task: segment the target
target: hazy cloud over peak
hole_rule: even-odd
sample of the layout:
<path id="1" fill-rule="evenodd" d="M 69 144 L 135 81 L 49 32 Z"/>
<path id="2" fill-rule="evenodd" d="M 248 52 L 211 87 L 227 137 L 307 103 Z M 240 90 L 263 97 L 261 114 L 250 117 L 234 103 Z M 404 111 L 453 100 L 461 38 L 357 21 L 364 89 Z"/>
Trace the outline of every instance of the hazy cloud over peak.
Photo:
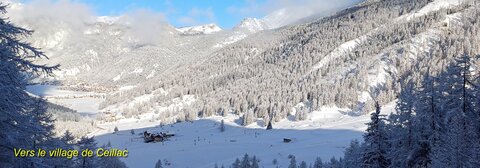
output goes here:
<path id="1" fill-rule="evenodd" d="M 247 5 L 244 7 L 230 7 L 227 11 L 244 16 L 255 15 L 265 16 L 267 20 L 270 19 L 269 22 L 276 22 L 271 24 L 277 24 L 274 27 L 282 26 L 296 21 L 303 18 L 314 15 L 327 15 L 331 13 L 350 6 L 362 1 L 363 0 L 268 0 L 264 1 L 252 0 L 247 0 Z"/>

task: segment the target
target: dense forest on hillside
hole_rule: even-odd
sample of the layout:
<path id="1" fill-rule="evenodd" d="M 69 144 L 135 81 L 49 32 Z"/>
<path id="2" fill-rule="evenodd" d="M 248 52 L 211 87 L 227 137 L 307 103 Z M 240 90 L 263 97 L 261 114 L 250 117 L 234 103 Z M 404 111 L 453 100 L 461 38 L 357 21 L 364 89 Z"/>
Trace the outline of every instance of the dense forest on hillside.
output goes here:
<path id="1" fill-rule="evenodd" d="M 154 94 L 152 99 L 117 110 L 126 116 L 137 116 L 143 113 L 155 111 L 157 107 L 163 106 L 175 98 L 181 98 L 186 95 L 193 95 L 197 99 L 194 103 L 183 109 L 173 109 L 159 114 L 158 118 L 164 122 L 188 120 L 214 115 L 222 115 L 230 112 L 242 116 L 255 116 L 243 121 L 244 125 L 252 123 L 254 118 L 278 121 L 294 113 L 291 108 L 300 106 L 296 118 L 302 120 L 302 114 L 317 110 L 323 106 L 349 107 L 353 114 L 362 114 L 373 110 L 374 99 L 383 105 L 396 99 L 400 91 L 401 82 L 412 75 L 411 68 L 423 74 L 428 69 L 433 73 L 438 73 L 456 56 L 466 52 L 475 54 L 478 50 L 478 41 L 477 24 L 478 8 L 473 1 L 462 1 L 461 5 L 421 13 L 431 1 L 425 0 L 406 1 L 396 0 L 388 0 L 364 3 L 310 23 L 289 26 L 276 30 L 266 31 L 227 47 L 196 63 L 186 65 L 173 72 L 164 74 L 129 91 L 108 96 L 102 107 L 108 107 L 147 94 Z M 422 77 L 416 77 L 414 81 L 419 81 Z M 180 111 L 185 115 L 176 115 Z M 166 121 L 165 118 L 175 118 Z"/>

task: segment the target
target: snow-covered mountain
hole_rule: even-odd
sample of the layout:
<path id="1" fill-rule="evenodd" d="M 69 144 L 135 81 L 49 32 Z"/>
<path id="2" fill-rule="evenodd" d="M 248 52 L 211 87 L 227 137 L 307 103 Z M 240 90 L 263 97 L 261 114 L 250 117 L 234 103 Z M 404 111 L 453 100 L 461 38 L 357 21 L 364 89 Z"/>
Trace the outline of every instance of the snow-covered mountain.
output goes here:
<path id="1" fill-rule="evenodd" d="M 223 30 L 220 27 L 213 23 L 210 24 L 206 24 L 204 25 L 187 27 L 177 28 L 177 30 L 183 34 L 188 35 L 206 34 L 210 34 L 221 31 Z"/>
<path id="2" fill-rule="evenodd" d="M 268 25 L 267 25 L 263 19 L 251 18 L 245 18 L 237 25 L 232 29 L 235 31 L 237 31 L 246 30 L 253 33 L 264 30 L 269 29 Z"/>
<path id="3" fill-rule="evenodd" d="M 115 23 L 119 20 L 120 20 L 122 16 L 100 16 L 96 18 L 96 22 L 108 24 L 110 25 Z"/>

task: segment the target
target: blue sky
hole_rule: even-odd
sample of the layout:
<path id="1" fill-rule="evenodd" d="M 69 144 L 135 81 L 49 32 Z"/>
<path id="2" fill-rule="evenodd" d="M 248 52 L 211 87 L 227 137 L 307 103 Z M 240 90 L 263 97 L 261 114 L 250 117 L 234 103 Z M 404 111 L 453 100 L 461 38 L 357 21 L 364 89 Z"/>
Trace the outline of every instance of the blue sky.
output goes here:
<path id="1" fill-rule="evenodd" d="M 240 9 L 250 6 L 254 3 L 257 4 L 261 4 L 263 0 L 254 0 L 256 1 L 248 0 L 77 0 L 75 1 L 86 4 L 98 15 L 120 15 L 129 11 L 133 11 L 139 9 L 146 9 L 164 14 L 166 20 L 171 24 L 178 27 L 196 25 L 208 23 L 216 23 L 223 28 L 231 28 L 245 17 L 261 17 L 265 15 L 260 12 L 254 12 L 248 13 L 244 12 L 240 12 Z"/>
<path id="2" fill-rule="evenodd" d="M 65 12 L 68 16 L 70 20 L 74 19 L 70 15 L 81 17 L 85 15 L 106 16 L 117 16 L 127 14 L 132 14 L 139 11 L 151 11 L 150 15 L 161 16 L 157 19 L 163 20 L 176 27 L 200 25 L 210 23 L 215 23 L 224 29 L 229 29 L 236 25 L 244 18 L 249 17 L 261 18 L 271 13 L 280 9 L 284 9 L 286 15 L 282 15 L 275 19 L 269 18 L 270 21 L 286 20 L 290 23 L 301 18 L 320 13 L 327 15 L 332 12 L 352 5 L 362 0 L 17 0 L 30 5 L 32 9 L 29 14 L 32 15 L 32 11 L 36 11 L 36 15 L 44 13 L 51 13 L 58 16 L 58 12 Z"/>

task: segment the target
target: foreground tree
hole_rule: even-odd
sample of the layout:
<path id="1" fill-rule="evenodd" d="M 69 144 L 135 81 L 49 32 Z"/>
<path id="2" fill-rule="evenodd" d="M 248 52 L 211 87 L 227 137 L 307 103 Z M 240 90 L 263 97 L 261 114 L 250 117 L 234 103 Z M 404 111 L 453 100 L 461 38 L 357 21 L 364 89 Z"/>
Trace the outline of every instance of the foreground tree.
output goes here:
<path id="1" fill-rule="evenodd" d="M 365 149 L 362 156 L 363 162 L 363 167 L 374 168 L 383 168 L 388 166 L 389 162 L 386 155 L 386 137 L 384 131 L 384 123 L 380 115 L 380 106 L 377 101 L 375 104 L 376 110 L 375 112 L 371 114 L 371 122 L 367 124 L 369 125 L 364 136 L 365 144 Z"/>
<path id="2" fill-rule="evenodd" d="M 45 101 L 39 98 L 30 96 L 25 90 L 29 78 L 39 77 L 40 75 L 50 76 L 54 70 L 58 69 L 59 65 L 50 66 L 34 64 L 32 61 L 38 59 L 47 58 L 44 53 L 33 47 L 29 43 L 22 41 L 31 35 L 32 31 L 17 27 L 11 23 L 4 17 L 0 17 L 0 127 L 3 131 L 0 131 L 0 167 L 70 167 L 74 166 L 95 167 L 105 168 L 110 167 L 126 167 L 124 163 L 117 158 L 88 160 L 80 159 L 69 159 L 61 157 L 15 157 L 14 151 L 19 149 L 34 150 L 40 148 L 47 151 L 59 148 L 67 150 L 72 149 L 77 145 L 82 148 L 96 149 L 93 138 L 82 138 L 78 144 L 75 144 L 75 139 L 70 132 L 66 132 L 64 136 L 60 138 L 55 137 L 53 131 L 54 125 L 50 113 L 47 113 L 47 105 Z M 0 15 L 6 14 L 6 6 L 0 3 Z"/>
<path id="3" fill-rule="evenodd" d="M 364 143 L 360 146 L 353 142 L 345 152 L 344 167 L 480 167 L 480 132 L 479 96 L 480 74 L 473 64 L 478 65 L 479 57 L 472 57 L 465 54 L 448 63 L 439 74 L 422 73 L 418 74 L 420 81 L 415 84 L 407 79 L 403 85 L 397 101 L 396 112 L 389 116 L 386 122 L 382 121 L 379 114 L 380 108 L 377 104 L 377 111 L 372 114 L 372 120 L 368 125 L 367 132 L 364 137 Z M 355 157 L 358 151 L 362 151 L 363 166 L 355 166 Z"/>
<path id="4" fill-rule="evenodd" d="M 25 92 L 26 81 L 27 75 L 50 75 L 52 71 L 58 68 L 58 65 L 52 66 L 39 65 L 32 63 L 32 60 L 46 57 L 43 52 L 21 40 L 31 35 L 32 31 L 17 27 L 11 23 L 4 17 L 0 17 L 0 109 L 0 128 L 3 128 L 0 132 L 0 167 L 41 167 L 47 164 L 52 164 L 45 158 L 19 158 L 12 155 L 13 150 L 21 148 L 26 149 L 49 146 L 56 142 L 60 141 L 52 137 L 52 122 L 44 107 L 44 101 L 40 99 L 32 97 Z M 0 3 L 0 14 L 4 15 L 6 12 L 6 6 Z"/>

